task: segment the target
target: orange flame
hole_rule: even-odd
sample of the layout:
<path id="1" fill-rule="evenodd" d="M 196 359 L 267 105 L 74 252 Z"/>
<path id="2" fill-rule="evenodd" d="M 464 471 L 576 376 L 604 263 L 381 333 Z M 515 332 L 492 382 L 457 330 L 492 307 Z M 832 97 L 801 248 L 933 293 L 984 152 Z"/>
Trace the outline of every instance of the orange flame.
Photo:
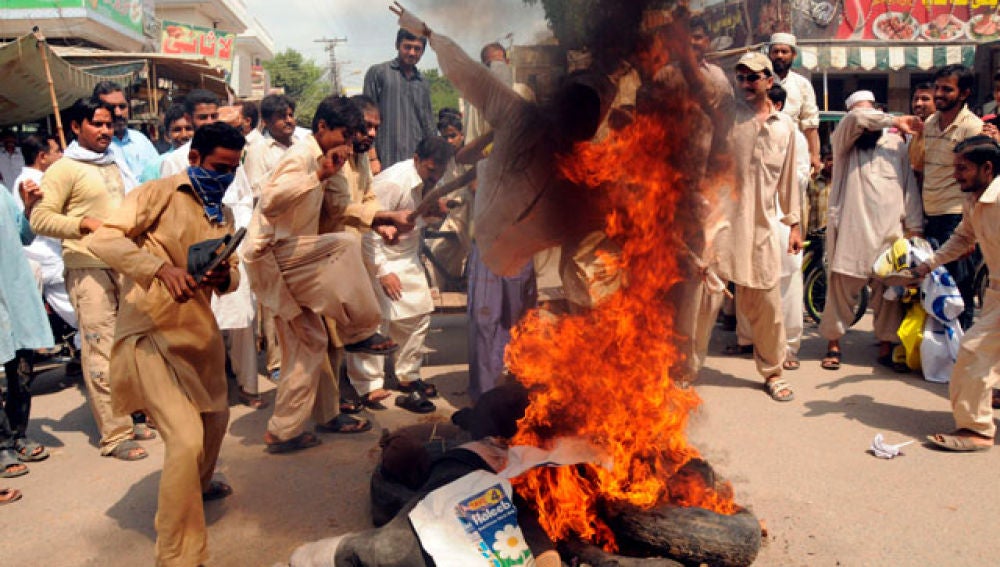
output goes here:
<path id="1" fill-rule="evenodd" d="M 536 506 L 543 527 L 553 540 L 563 540 L 573 535 L 616 550 L 614 535 L 596 512 L 604 502 L 627 502 L 646 509 L 662 503 L 702 507 L 729 514 L 736 512 L 730 487 L 720 489 L 692 479 L 670 479 L 688 461 L 700 455 L 684 436 L 689 417 L 701 401 L 693 389 L 678 387 L 669 372 L 682 357 L 673 329 L 673 310 L 663 296 L 680 278 L 684 228 L 695 215 L 677 209 L 684 202 L 685 175 L 668 164 L 664 154 L 685 144 L 661 117 L 638 117 L 630 127 L 600 143 L 583 145 L 560 165 L 566 178 L 600 192 L 609 205 L 604 232 L 623 248 L 616 265 L 628 275 L 626 285 L 589 312 L 555 318 L 530 313 L 515 330 L 506 354 L 511 371 L 532 391 L 531 402 L 514 443 L 541 446 L 557 435 L 582 436 L 609 452 L 615 462 L 611 471 L 589 465 L 534 470 L 515 481 L 519 493 Z"/>

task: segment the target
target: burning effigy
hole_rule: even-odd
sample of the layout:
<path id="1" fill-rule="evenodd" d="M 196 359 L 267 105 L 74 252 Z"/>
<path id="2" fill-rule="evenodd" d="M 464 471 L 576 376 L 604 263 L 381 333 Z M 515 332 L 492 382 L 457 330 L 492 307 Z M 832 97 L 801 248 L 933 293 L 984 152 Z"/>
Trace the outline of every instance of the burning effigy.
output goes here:
<path id="1" fill-rule="evenodd" d="M 544 540 L 536 552 L 557 548 L 562 556 L 593 564 L 628 564 L 628 557 L 661 558 L 659 564 L 748 565 L 756 558 L 761 538 L 758 520 L 735 502 L 731 485 L 718 477 L 685 436 L 689 418 L 702 401 L 690 385 L 697 372 L 712 322 L 704 319 L 724 289 L 712 270 L 712 249 L 724 240 L 734 170 L 725 147 L 727 92 L 703 74 L 689 46 L 686 7 L 662 1 L 593 2 L 589 69 L 571 74 L 546 105 L 525 101 L 443 35 L 397 4 L 400 26 L 429 40 L 444 74 L 492 126 L 493 151 L 477 168 L 479 187 L 475 207 L 475 234 L 485 262 L 496 274 L 513 274 L 538 250 L 562 246 L 564 285 L 578 307 L 567 314 L 529 313 L 515 329 L 504 359 L 528 397 L 514 428 L 502 436 L 504 460 L 516 446 L 555 451 L 566 439 L 583 441 L 602 458 L 581 458 L 563 465 L 530 467 L 509 478 L 514 494 L 481 492 L 517 501 L 526 539 Z M 337 557 L 358 561 L 378 539 L 413 542 L 414 507 L 440 489 L 442 471 L 430 467 L 414 488 L 394 500 L 380 529 L 336 541 Z M 373 484 L 373 499 L 386 497 L 387 483 L 384 478 Z M 420 448 L 407 441 L 408 454 L 408 462 L 417 463 Z M 431 546 L 416 546 L 421 558 Z M 487 463 L 497 474 L 505 467 Z"/>

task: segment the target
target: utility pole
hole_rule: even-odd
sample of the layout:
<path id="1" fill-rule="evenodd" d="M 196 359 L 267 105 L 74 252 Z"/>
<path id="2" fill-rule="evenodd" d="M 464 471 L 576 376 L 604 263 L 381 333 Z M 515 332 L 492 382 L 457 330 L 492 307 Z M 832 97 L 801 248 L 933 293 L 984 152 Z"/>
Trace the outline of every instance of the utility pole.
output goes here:
<path id="1" fill-rule="evenodd" d="M 331 83 L 333 89 L 333 93 L 338 95 L 343 94 L 343 88 L 340 76 L 340 64 L 337 59 L 336 52 L 337 45 L 347 42 L 347 38 L 335 38 L 329 39 L 325 37 L 321 39 L 315 40 L 313 42 L 325 44 L 325 48 L 329 55 L 328 60 L 328 71 Z"/>

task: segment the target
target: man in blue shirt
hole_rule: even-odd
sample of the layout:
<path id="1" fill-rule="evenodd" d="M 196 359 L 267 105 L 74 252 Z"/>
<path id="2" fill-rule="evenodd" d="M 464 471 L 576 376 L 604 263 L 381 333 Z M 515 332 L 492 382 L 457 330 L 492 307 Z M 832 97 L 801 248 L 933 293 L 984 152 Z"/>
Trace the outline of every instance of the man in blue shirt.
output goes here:
<path id="1" fill-rule="evenodd" d="M 138 180 L 146 166 L 159 158 L 159 153 L 149 139 L 142 133 L 135 129 L 128 128 L 129 110 L 129 103 L 120 85 L 110 81 L 102 81 L 96 85 L 93 91 L 92 98 L 114 107 L 113 137 L 110 149 L 118 155 L 120 164 L 123 160 L 134 180 Z"/>

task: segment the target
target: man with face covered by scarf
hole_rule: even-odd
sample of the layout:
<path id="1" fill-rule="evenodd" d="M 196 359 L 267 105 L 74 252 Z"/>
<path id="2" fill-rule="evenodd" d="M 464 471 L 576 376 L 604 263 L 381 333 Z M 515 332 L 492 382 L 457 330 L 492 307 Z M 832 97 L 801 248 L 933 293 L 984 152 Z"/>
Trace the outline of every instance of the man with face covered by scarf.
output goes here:
<path id="1" fill-rule="evenodd" d="M 91 252 L 126 277 L 112 352 L 112 368 L 116 378 L 112 386 L 116 408 L 127 413 L 142 408 L 157 422 L 166 450 L 158 497 L 156 566 L 187 566 L 204 564 L 208 558 L 203 502 L 226 497 L 233 491 L 228 485 L 211 479 L 229 419 L 223 340 L 211 308 L 211 296 L 236 290 L 240 279 L 235 256 L 196 281 L 188 270 L 188 253 L 191 246 L 232 232 L 232 212 L 221 202 L 239 164 L 245 140 L 238 130 L 222 122 L 199 127 L 192 140 L 187 171 L 141 185 L 124 199 L 121 205 L 94 234 L 88 245 Z"/>
<path id="2" fill-rule="evenodd" d="M 884 128 L 894 127 L 906 134 L 921 130 L 922 121 L 914 116 L 895 117 L 875 109 L 873 92 L 862 90 L 851 95 L 845 103 L 849 111 L 831 136 L 834 156 L 833 174 L 827 219 L 827 256 L 830 272 L 825 306 L 819 331 L 830 343 L 821 367 L 832 370 L 839 368 L 841 355 L 839 341 L 853 320 L 854 312 L 877 255 L 898 238 L 918 233 L 922 230 L 922 207 L 905 140 L 897 133 L 883 133 Z M 898 302 L 883 300 L 881 286 L 875 282 L 872 295 L 875 314 L 875 335 L 880 344 L 879 362 L 892 367 L 891 349 L 904 313 Z"/>

